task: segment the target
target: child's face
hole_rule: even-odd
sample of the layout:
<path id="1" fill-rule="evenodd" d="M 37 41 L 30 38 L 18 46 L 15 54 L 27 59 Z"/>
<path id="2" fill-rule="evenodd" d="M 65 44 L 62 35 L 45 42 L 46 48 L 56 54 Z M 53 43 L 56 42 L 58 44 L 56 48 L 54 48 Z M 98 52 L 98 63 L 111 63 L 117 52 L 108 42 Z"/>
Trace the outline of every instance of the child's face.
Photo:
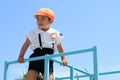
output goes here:
<path id="1" fill-rule="evenodd" d="M 50 25 L 50 19 L 48 17 L 44 16 L 38 16 L 36 17 L 37 21 L 37 24 L 40 29 L 44 30 L 48 30 Z"/>

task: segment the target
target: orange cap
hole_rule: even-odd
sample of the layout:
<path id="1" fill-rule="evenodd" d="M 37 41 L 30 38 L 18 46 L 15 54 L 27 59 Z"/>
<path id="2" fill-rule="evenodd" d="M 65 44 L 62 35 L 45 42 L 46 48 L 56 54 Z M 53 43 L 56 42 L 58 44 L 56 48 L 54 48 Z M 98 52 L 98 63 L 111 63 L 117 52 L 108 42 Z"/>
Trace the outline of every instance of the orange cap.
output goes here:
<path id="1" fill-rule="evenodd" d="M 49 18 L 50 18 L 51 24 L 53 22 L 55 17 L 54 14 L 54 13 L 51 9 L 47 8 L 42 8 L 39 10 L 38 11 L 35 15 L 35 17 L 39 16 L 40 15 L 45 16 Z"/>

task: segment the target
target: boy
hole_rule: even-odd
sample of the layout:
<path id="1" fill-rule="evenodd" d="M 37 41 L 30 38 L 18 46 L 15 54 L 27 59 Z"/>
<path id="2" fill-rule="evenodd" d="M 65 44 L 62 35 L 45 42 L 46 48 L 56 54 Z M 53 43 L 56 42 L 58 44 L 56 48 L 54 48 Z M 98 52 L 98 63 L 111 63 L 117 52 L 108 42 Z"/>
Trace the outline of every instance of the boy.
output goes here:
<path id="1" fill-rule="evenodd" d="M 30 47 L 33 52 L 34 53 L 30 55 L 30 58 L 40 56 L 42 56 L 49 53 L 49 54 L 53 54 L 57 49 L 59 52 L 59 53 L 64 52 L 64 50 L 62 46 L 61 41 L 63 39 L 63 35 L 56 30 L 52 28 L 50 28 L 50 24 L 52 24 L 54 20 L 54 16 L 55 18 L 53 11 L 48 8 L 42 8 L 34 15 L 37 21 L 38 28 L 35 29 L 27 33 L 26 36 L 27 38 L 21 49 L 18 60 L 19 63 L 23 63 L 24 61 L 24 55 L 28 47 L 30 46 Z M 39 60 L 35 61 L 31 61 L 29 62 L 29 66 L 27 75 L 27 79 L 25 80 L 36 80 L 37 77 L 40 71 L 41 72 L 43 76 L 44 74 L 44 60 Z M 50 61 L 50 66 L 49 64 L 50 72 L 50 80 L 53 80 L 54 79 L 53 72 L 53 61 Z M 62 56 L 61 59 L 63 63 L 63 66 L 66 66 L 67 64 L 67 62 L 65 56 Z"/>

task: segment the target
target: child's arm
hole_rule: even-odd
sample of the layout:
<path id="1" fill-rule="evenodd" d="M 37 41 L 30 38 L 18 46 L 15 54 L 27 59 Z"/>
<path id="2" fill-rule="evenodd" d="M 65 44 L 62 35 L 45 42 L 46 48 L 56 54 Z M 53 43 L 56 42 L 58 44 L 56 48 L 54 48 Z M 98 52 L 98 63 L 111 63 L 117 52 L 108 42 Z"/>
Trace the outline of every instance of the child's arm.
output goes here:
<path id="1" fill-rule="evenodd" d="M 24 61 L 24 55 L 27 49 L 30 44 L 30 40 L 28 39 L 26 39 L 26 40 L 22 47 L 19 55 L 18 60 L 19 63 L 23 63 Z"/>
<path id="2" fill-rule="evenodd" d="M 64 50 L 62 46 L 62 44 L 61 44 L 57 45 L 57 46 L 59 53 L 65 52 L 64 51 Z M 67 64 L 67 62 L 65 56 L 61 56 L 61 60 L 62 60 L 64 66 L 68 65 Z"/>

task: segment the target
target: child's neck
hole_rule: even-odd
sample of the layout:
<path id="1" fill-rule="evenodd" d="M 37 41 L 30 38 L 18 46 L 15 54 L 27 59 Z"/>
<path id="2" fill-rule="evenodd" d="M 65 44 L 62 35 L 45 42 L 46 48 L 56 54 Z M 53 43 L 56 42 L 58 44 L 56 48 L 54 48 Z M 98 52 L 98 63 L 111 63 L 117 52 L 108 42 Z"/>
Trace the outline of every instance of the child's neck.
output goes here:
<path id="1" fill-rule="evenodd" d="M 50 29 L 48 28 L 44 29 L 42 29 L 40 30 L 46 31 Z"/>

